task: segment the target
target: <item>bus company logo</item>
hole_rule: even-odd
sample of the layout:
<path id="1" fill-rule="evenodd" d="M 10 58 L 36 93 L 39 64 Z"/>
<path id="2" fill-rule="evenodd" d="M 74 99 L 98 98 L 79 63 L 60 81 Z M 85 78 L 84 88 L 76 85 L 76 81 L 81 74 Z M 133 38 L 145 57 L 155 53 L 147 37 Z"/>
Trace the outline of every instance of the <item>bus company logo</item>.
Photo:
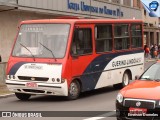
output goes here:
<path id="1" fill-rule="evenodd" d="M 12 116 L 11 112 L 2 112 L 2 117 L 12 117 Z"/>
<path id="2" fill-rule="evenodd" d="M 149 4 L 149 8 L 153 11 L 157 11 L 159 4 L 157 1 L 153 1 Z"/>
<path id="3" fill-rule="evenodd" d="M 30 77 L 32 78 L 30 79 L 34 81 L 36 79 L 34 77 Z"/>
<path id="4" fill-rule="evenodd" d="M 141 102 L 138 101 L 136 104 L 137 107 L 140 107 L 141 106 Z"/>

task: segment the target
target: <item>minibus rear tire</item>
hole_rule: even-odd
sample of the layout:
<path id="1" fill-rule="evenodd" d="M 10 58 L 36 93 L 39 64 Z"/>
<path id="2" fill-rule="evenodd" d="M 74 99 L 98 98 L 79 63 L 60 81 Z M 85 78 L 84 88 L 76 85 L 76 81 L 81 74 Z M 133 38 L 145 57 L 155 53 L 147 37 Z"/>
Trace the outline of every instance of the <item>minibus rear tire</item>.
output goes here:
<path id="1" fill-rule="evenodd" d="M 77 80 L 73 80 L 75 81 L 72 81 L 68 90 L 68 94 L 67 99 L 70 100 L 74 100 L 78 98 L 80 94 L 80 85 L 78 81 Z"/>
<path id="2" fill-rule="evenodd" d="M 128 73 L 130 72 L 125 71 L 127 72 L 124 72 L 122 80 L 122 83 L 116 84 L 115 84 L 112 86 L 116 89 L 120 89 L 128 85 L 131 78 L 130 74 Z M 127 84 L 125 83 L 126 81 L 125 82 L 125 77 L 129 78 L 128 79 Z"/>
<path id="3" fill-rule="evenodd" d="M 30 94 L 19 93 L 15 93 L 16 97 L 21 100 L 24 101 L 28 100 L 31 96 Z"/>

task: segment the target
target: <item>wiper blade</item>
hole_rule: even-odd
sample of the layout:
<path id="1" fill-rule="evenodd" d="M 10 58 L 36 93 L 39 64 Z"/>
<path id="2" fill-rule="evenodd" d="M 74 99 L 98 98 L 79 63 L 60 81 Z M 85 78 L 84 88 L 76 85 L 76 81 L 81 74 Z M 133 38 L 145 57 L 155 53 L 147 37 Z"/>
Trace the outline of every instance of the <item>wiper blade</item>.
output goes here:
<path id="1" fill-rule="evenodd" d="M 151 80 L 150 78 L 141 78 L 139 79 Z"/>
<path id="2" fill-rule="evenodd" d="M 57 61 L 56 57 L 54 55 L 53 51 L 51 50 L 40 42 L 38 43 L 41 45 L 49 51 L 50 51 L 52 55 L 55 60 L 56 61 Z"/>
<path id="3" fill-rule="evenodd" d="M 34 61 L 35 61 L 35 57 L 32 53 L 26 46 L 21 43 L 17 42 L 28 51 L 29 51 L 32 56 Z"/>
<path id="4" fill-rule="evenodd" d="M 153 81 L 160 82 L 160 79 L 156 79 Z"/>
<path id="5" fill-rule="evenodd" d="M 139 78 L 142 79 L 152 81 L 160 82 L 160 79 L 156 79 L 146 78 Z"/>

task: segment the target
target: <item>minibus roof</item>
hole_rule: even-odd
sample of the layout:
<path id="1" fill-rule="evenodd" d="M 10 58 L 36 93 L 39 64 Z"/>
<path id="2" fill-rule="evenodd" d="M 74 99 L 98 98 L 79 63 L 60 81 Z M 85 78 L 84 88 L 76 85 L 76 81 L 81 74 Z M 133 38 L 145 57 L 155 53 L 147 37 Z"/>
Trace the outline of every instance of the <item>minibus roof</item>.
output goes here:
<path id="1" fill-rule="evenodd" d="M 41 19 L 39 20 L 30 20 L 22 21 L 21 24 L 32 24 L 36 23 L 34 24 L 39 23 L 64 23 L 73 24 L 77 23 L 81 24 L 80 23 L 84 24 L 97 23 L 143 23 L 143 22 L 142 20 L 134 19 Z"/>

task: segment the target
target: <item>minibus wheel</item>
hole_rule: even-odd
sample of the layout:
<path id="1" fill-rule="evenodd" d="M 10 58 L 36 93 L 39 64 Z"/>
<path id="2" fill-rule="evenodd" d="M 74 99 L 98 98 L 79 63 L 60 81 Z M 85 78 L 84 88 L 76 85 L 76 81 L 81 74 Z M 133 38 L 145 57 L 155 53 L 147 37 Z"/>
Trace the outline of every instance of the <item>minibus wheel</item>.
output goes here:
<path id="1" fill-rule="evenodd" d="M 78 98 L 80 93 L 80 85 L 78 81 L 76 80 L 75 80 L 71 82 L 68 92 L 68 98 L 67 96 L 68 100 L 74 100 Z"/>
<path id="2" fill-rule="evenodd" d="M 16 97 L 21 100 L 24 101 L 28 100 L 31 96 L 30 94 L 19 93 L 15 93 Z"/>
<path id="3" fill-rule="evenodd" d="M 128 73 L 130 72 L 125 71 L 127 72 L 124 72 L 122 80 L 122 83 L 113 85 L 114 88 L 116 89 L 120 89 L 128 85 L 131 78 L 130 74 Z"/>
<path id="4" fill-rule="evenodd" d="M 130 80 L 130 76 L 128 72 L 125 72 L 123 75 L 122 83 L 122 87 L 124 87 L 128 85 Z"/>

